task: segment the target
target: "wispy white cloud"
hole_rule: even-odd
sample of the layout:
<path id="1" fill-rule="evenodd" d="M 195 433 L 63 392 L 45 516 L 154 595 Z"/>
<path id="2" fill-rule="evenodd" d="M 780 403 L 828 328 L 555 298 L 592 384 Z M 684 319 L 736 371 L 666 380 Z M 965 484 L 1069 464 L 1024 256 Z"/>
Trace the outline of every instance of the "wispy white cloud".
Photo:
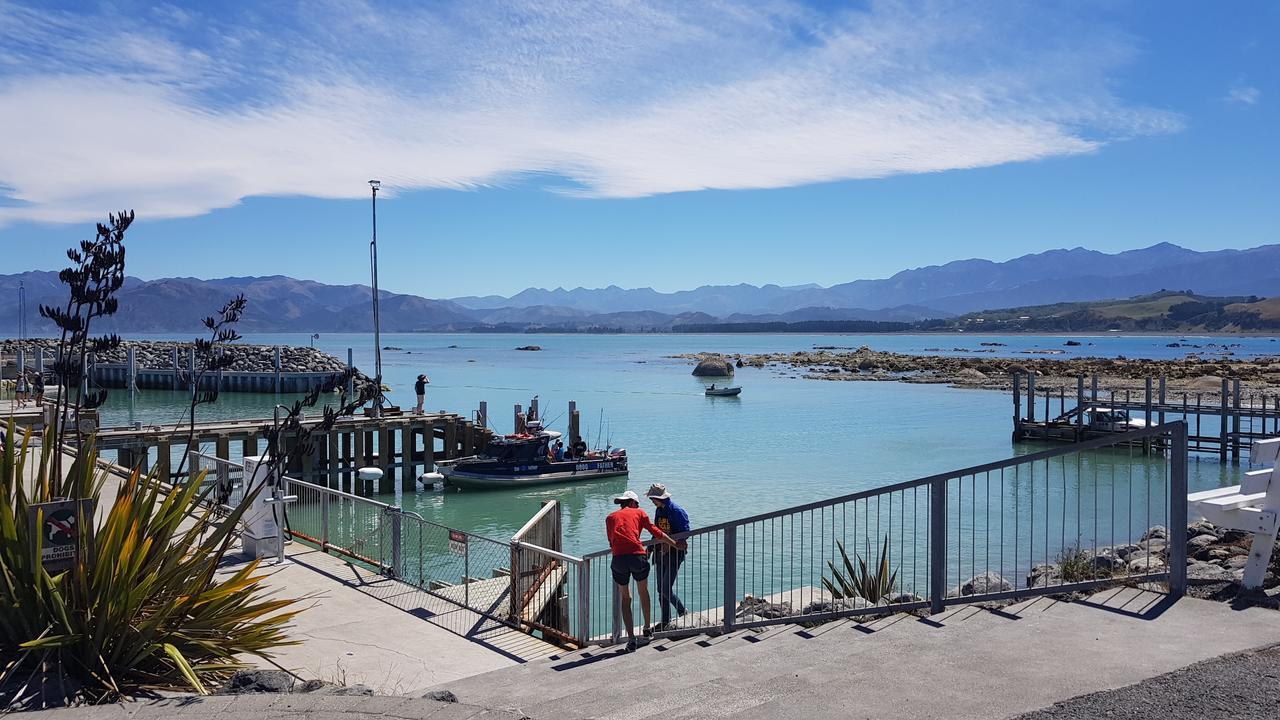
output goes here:
<path id="1" fill-rule="evenodd" d="M 1247 105 L 1255 105 L 1261 100 L 1261 91 L 1256 87 L 1240 84 L 1236 84 L 1229 89 L 1225 99 L 1229 102 Z"/>
<path id="2" fill-rule="evenodd" d="M 563 177 L 553 188 L 592 196 L 629 197 L 712 188 L 772 188 L 824 181 L 963 169 L 1089 152 L 1114 139 L 1179 129 L 1176 115 L 1124 104 L 1108 91 L 1108 74 L 1129 56 L 1125 38 L 1075 27 L 1070 12 L 978 15 L 967 4 L 873 2 L 869 9 L 822 12 L 794 3 L 469 2 L 405 10 L 372 3 L 309 4 L 294 13 L 270 4 L 234 17 L 201 15 L 166 5 L 128 16 L 87 17 L 0 4 L 0 85 L 0 186 L 10 186 L 10 203 L 0 203 L 0 221 L 71 222 L 96 218 L 109 208 L 132 207 L 150 218 L 197 215 L 256 195 L 362 197 L 368 177 L 381 176 L 391 188 L 479 187 L 546 175 Z"/>

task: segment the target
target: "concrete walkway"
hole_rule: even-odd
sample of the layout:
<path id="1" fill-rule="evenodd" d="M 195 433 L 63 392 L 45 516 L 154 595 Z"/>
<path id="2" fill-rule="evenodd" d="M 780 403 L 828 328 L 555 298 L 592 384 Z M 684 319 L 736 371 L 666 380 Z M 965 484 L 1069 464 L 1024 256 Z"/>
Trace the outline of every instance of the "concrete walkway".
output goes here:
<path id="1" fill-rule="evenodd" d="M 837 718 L 933 717 L 989 719 L 1026 713 L 1072 697 L 1131 684 L 1213 657 L 1280 641 L 1280 615 L 1266 609 L 1233 610 L 1223 604 L 1188 598 L 1171 604 L 1164 595 L 1123 588 L 1096 595 L 1087 602 L 1064 603 L 1044 598 L 993 611 L 968 606 L 925 620 L 903 615 L 862 625 L 849 622 L 832 623 L 807 631 L 791 626 L 719 637 L 656 642 L 631 655 L 598 648 L 442 685 L 466 703 L 513 710 L 537 718 Z"/>
<path id="2" fill-rule="evenodd" d="M 496 711 L 458 703 L 447 703 L 424 699 L 400 697 L 352 697 L 297 694 L 279 695 L 249 695 L 184 698 L 43 711 L 25 714 L 31 717 L 52 720 L 160 720 L 177 717 L 193 720 L 262 720 L 293 717 L 314 720 L 373 720 L 379 718 L 419 720 L 520 720 L 521 715 L 503 711 Z"/>
<path id="3" fill-rule="evenodd" d="M 287 565 L 277 566 L 272 559 L 263 562 L 262 571 L 270 576 L 265 583 L 278 597 L 307 597 L 307 609 L 296 618 L 290 635 L 303 644 L 279 649 L 275 661 L 304 678 L 344 684 L 365 684 L 380 694 L 394 695 L 544 658 L 559 651 L 555 646 L 493 622 L 401 582 L 385 578 L 298 543 L 289 545 Z M 228 574 L 241 567 L 244 560 L 237 558 L 225 567 Z"/>

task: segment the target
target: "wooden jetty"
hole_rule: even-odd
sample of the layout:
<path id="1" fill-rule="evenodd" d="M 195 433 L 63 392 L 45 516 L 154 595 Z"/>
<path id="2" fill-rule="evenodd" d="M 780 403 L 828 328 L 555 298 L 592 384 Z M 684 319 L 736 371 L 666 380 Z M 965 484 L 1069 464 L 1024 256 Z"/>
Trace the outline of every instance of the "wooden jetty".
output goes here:
<path id="1" fill-rule="evenodd" d="M 1280 394 L 1242 391 L 1240 378 L 1222 378 L 1220 390 L 1209 392 L 1167 392 L 1167 377 L 1146 378 L 1142 389 L 1099 389 L 1098 377 L 1077 376 L 1073 394 L 1064 387 L 1037 390 L 1035 375 L 1013 373 L 1013 438 L 1015 442 L 1027 440 L 1077 442 L 1114 432 L 1088 426 L 1085 411 L 1102 408 L 1123 412 L 1150 425 L 1185 419 L 1189 430 L 1188 446 L 1191 451 L 1217 454 L 1224 463 L 1229 458 L 1237 463 L 1255 440 L 1280 435 Z"/>
<path id="2" fill-rule="evenodd" d="M 452 413 L 386 414 L 379 418 L 356 416 L 340 418 L 329 432 L 312 436 L 310 454 L 292 453 L 292 464 L 286 471 L 294 477 L 325 486 L 347 487 L 357 494 L 368 495 L 381 490 L 360 480 L 356 471 L 362 467 L 380 467 L 390 483 L 398 478 L 404 489 L 413 489 L 420 473 L 433 471 L 435 462 L 472 455 L 486 444 L 492 432 L 479 423 Z M 175 455 L 185 450 L 191 430 L 188 425 L 100 428 L 95 439 L 100 453 L 115 452 L 118 466 L 154 472 L 162 482 L 180 482 Z M 266 432 L 273 426 L 273 418 L 196 423 L 192 447 L 213 445 L 213 457 L 226 460 L 265 453 Z M 287 435 L 280 439 L 287 452 L 296 438 Z M 304 426 L 318 425 L 318 419 L 301 421 Z M 184 476 L 199 468 L 184 470 Z"/>

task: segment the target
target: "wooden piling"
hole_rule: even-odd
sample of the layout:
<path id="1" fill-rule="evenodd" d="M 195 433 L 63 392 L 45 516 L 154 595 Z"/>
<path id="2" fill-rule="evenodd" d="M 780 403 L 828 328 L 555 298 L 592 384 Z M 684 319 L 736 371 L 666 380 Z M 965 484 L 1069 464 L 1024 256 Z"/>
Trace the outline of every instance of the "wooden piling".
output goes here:
<path id="1" fill-rule="evenodd" d="M 1241 402 L 1241 383 L 1239 378 L 1233 379 L 1233 400 L 1232 404 L 1233 408 L 1233 430 L 1232 447 L 1231 452 L 1233 461 L 1238 462 L 1241 457 L 1240 442 L 1241 420 L 1240 416 Z"/>
<path id="2" fill-rule="evenodd" d="M 1035 376 L 1033 372 L 1027 372 L 1027 391 L 1028 405 L 1027 422 L 1035 422 L 1035 406 L 1036 402 L 1035 381 Z"/>
<path id="3" fill-rule="evenodd" d="M 1223 378 L 1221 382 L 1220 403 L 1220 422 L 1219 453 L 1220 461 L 1226 463 L 1228 453 L 1229 431 L 1229 414 L 1228 410 L 1229 382 L 1227 378 Z"/>

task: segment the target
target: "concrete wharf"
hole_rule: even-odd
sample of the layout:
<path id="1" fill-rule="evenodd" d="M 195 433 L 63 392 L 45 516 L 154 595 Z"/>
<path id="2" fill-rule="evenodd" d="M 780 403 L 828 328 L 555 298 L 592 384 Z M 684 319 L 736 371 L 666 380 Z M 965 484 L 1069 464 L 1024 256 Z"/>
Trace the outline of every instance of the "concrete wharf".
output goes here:
<path id="1" fill-rule="evenodd" d="M 1100 389 L 1098 376 L 1077 376 L 1074 393 L 1063 387 L 1037 389 L 1035 374 L 1013 373 L 1013 441 L 1028 440 L 1078 442 L 1113 433 L 1117 430 L 1090 426 L 1085 413 L 1093 408 L 1125 412 L 1132 419 L 1142 419 L 1148 426 L 1172 420 L 1185 420 L 1188 427 L 1188 447 L 1191 451 L 1217 454 L 1221 461 L 1238 461 L 1254 440 L 1280 435 L 1280 394 L 1243 391 L 1240 378 L 1221 378 L 1221 388 L 1213 391 L 1167 391 L 1167 377 L 1146 378 L 1142 389 Z"/>

